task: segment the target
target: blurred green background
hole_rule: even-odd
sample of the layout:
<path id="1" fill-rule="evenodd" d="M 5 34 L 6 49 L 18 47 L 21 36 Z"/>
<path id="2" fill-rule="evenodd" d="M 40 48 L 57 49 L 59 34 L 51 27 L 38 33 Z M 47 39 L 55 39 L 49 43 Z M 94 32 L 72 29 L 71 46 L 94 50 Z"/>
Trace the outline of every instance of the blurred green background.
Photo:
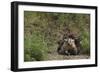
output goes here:
<path id="1" fill-rule="evenodd" d="M 79 36 L 80 36 L 81 42 L 81 51 L 83 55 L 90 55 L 90 15 L 88 14 L 66 13 L 61 13 L 39 12 L 28 11 L 24 11 L 24 61 L 43 61 L 48 60 L 48 53 L 49 53 L 53 52 L 53 54 L 56 49 L 57 51 L 57 45 L 58 47 L 57 41 L 59 41 L 61 37 L 64 32 L 62 31 L 66 28 L 68 28 Z"/>

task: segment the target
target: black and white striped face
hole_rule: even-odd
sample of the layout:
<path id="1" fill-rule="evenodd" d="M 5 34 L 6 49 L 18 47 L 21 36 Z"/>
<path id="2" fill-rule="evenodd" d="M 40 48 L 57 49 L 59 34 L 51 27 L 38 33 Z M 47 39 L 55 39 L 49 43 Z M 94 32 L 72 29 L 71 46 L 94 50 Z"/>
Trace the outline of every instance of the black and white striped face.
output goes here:
<path id="1" fill-rule="evenodd" d="M 62 47 L 61 50 L 64 50 L 64 53 L 69 55 L 73 53 L 73 54 L 77 54 L 77 47 L 75 43 L 75 39 L 69 38 L 65 39 L 64 38 L 64 42 Z M 70 52 L 73 51 L 75 52 Z"/>
<path id="2" fill-rule="evenodd" d="M 74 39 L 70 38 L 66 38 L 65 40 L 64 38 L 64 43 L 67 43 L 65 44 L 67 47 L 67 44 L 73 48 L 76 48 L 75 41 Z"/>

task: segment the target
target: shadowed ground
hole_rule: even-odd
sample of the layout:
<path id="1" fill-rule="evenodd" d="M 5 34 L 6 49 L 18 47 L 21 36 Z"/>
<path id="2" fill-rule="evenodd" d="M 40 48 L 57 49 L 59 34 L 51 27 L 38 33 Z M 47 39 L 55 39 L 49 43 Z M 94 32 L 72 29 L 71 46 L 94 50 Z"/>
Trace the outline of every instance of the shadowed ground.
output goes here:
<path id="1" fill-rule="evenodd" d="M 53 52 L 49 52 L 48 55 L 48 59 L 46 60 L 71 60 L 84 59 L 89 59 L 91 57 L 87 55 L 81 55 L 83 54 L 79 55 L 69 55 L 71 56 L 64 55 L 60 55 L 55 51 L 51 51 Z"/>

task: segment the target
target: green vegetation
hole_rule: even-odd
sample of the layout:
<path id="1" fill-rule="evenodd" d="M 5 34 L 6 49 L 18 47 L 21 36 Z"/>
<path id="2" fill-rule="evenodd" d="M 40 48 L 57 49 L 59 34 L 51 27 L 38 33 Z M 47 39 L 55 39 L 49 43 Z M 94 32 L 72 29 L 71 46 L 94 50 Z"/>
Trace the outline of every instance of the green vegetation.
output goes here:
<path id="1" fill-rule="evenodd" d="M 47 60 L 48 58 L 48 52 L 50 52 L 57 49 L 57 41 L 60 40 L 61 37 L 64 32 L 63 30 L 66 28 L 68 28 L 73 32 L 77 34 L 77 36 L 80 36 L 82 48 L 82 53 L 85 54 L 89 55 L 90 53 L 90 34 L 89 36 L 90 32 L 90 15 L 88 14 L 82 14 L 66 13 L 54 13 L 40 12 L 24 11 L 24 49 L 25 47 L 24 52 L 24 61 L 36 61 Z"/>

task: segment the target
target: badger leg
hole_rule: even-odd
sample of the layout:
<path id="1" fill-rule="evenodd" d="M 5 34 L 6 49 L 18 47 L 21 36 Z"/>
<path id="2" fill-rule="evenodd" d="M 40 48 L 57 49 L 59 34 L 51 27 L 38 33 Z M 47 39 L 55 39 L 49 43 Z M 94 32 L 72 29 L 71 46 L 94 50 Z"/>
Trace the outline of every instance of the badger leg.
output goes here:
<path id="1" fill-rule="evenodd" d="M 65 54 L 69 56 L 70 54 L 67 49 L 65 52 Z"/>
<path id="2" fill-rule="evenodd" d="M 64 48 L 63 47 L 59 47 L 57 51 L 59 55 L 60 54 L 64 54 Z"/>
<path id="3" fill-rule="evenodd" d="M 78 49 L 76 48 L 74 48 L 74 55 L 78 55 Z"/>

